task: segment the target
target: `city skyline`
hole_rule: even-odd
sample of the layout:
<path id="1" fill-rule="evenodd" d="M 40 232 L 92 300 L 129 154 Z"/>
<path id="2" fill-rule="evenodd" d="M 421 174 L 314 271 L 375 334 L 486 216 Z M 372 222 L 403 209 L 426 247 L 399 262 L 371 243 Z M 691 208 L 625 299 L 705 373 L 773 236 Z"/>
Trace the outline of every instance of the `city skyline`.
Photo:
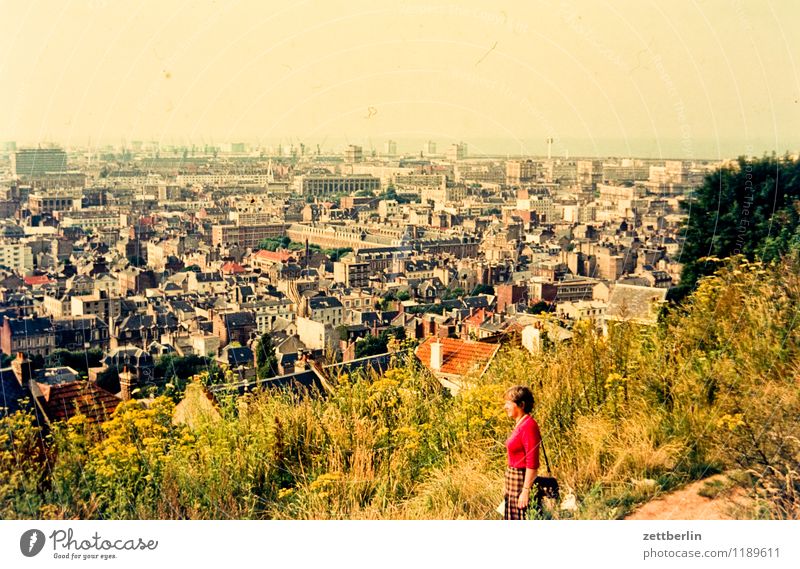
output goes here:
<path id="1" fill-rule="evenodd" d="M 99 1 L 57 6 L 42 2 L 9 5 L 2 26 L 0 73 L 12 87 L 0 95 L 0 138 L 28 146 L 49 140 L 67 146 L 119 144 L 124 140 L 156 140 L 164 144 L 278 141 L 344 146 L 347 142 L 379 150 L 387 139 L 398 141 L 399 152 L 414 152 L 419 141 L 468 142 L 472 154 L 545 155 L 547 138 L 554 138 L 553 156 L 625 156 L 694 159 L 797 152 L 800 128 L 798 74 L 794 59 L 799 39 L 786 33 L 781 23 L 797 16 L 798 6 L 783 1 L 758 7 L 728 2 L 672 5 L 667 9 L 633 3 L 604 6 L 565 1 L 558 5 L 511 3 L 488 8 L 478 3 L 450 4 L 301 3 L 276 9 L 250 3 L 192 3 L 143 4 L 131 11 Z"/>

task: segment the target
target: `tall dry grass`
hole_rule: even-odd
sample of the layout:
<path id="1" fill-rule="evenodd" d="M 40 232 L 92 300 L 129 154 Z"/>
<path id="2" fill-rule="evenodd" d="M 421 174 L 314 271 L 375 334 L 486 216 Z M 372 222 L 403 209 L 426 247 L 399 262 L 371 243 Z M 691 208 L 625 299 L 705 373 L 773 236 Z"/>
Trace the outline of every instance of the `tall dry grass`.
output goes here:
<path id="1" fill-rule="evenodd" d="M 800 278 L 794 261 L 770 268 L 737 259 L 703 282 L 683 307 L 664 315 L 655 328 L 617 323 L 606 338 L 589 323 L 576 324 L 573 339 L 532 356 L 512 342 L 505 346 L 484 377 L 469 379 L 468 386 L 456 396 L 448 395 L 411 357 L 380 376 L 335 377 L 333 390 L 321 396 L 263 392 L 221 402 L 221 419 L 191 428 L 172 425 L 172 404 L 164 398 L 147 408 L 137 401 L 121 405 L 114 418 L 99 429 L 78 418 L 56 427 L 41 448 L 35 444 L 41 434 L 26 414 L 0 420 L 0 473 L 3 517 L 148 518 L 432 519 L 491 518 L 501 497 L 505 439 L 511 426 L 502 411 L 502 393 L 510 384 L 530 384 L 537 399 L 534 414 L 542 428 L 548 455 L 565 492 L 576 494 L 577 511 L 548 510 L 547 517 L 606 519 L 621 517 L 639 503 L 679 485 L 718 471 L 736 468 L 750 473 L 742 482 L 760 502 L 760 517 L 798 518 L 800 410 L 797 317 L 800 306 Z"/>

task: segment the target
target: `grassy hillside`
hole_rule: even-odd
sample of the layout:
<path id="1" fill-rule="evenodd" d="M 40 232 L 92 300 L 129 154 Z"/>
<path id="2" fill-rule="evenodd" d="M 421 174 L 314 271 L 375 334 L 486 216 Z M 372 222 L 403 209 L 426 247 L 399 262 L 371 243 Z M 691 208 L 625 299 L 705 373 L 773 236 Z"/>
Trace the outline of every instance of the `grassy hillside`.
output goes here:
<path id="1" fill-rule="evenodd" d="M 30 416 L 18 415 L 0 421 L 0 515 L 4 518 L 404 518 L 413 519 L 492 518 L 501 498 L 505 440 L 511 426 L 502 413 L 503 389 L 515 383 L 530 384 L 537 399 L 534 414 L 542 427 L 550 458 L 564 487 L 576 493 L 579 509 L 574 512 L 549 511 L 547 516 L 603 519 L 620 517 L 656 493 L 721 470 L 739 470 L 739 479 L 757 498 L 758 509 L 740 514 L 749 517 L 800 517 L 798 465 L 800 461 L 800 336 L 797 331 L 800 279 L 797 261 L 768 267 L 739 259 L 721 267 L 717 275 L 703 279 L 681 309 L 672 310 L 655 329 L 618 324 L 605 339 L 586 324 L 576 325 L 574 339 L 534 357 L 513 344 L 505 347 L 485 376 L 453 398 L 410 359 L 400 354 L 397 367 L 381 377 L 342 377 L 328 397 L 295 399 L 287 394 L 261 393 L 220 403 L 222 418 L 192 430 L 171 425 L 173 403 L 162 397 L 146 410 L 138 401 L 121 405 L 114 418 L 98 430 L 78 418 L 56 428 L 44 443 Z"/>

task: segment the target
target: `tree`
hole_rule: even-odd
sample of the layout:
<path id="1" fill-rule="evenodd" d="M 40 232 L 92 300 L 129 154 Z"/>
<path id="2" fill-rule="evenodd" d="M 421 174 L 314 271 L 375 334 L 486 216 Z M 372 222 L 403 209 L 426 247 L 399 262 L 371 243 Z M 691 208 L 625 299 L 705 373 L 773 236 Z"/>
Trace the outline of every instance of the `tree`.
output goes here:
<path id="1" fill-rule="evenodd" d="M 386 353 L 388 344 L 388 337 L 383 334 L 379 336 L 367 335 L 366 337 L 356 342 L 355 351 L 355 357 L 359 358 Z"/>
<path id="2" fill-rule="evenodd" d="M 87 372 L 89 368 L 100 366 L 100 361 L 103 356 L 103 350 L 96 348 L 87 350 L 71 351 L 64 349 L 56 349 L 45 359 L 47 367 L 67 366 L 82 372 Z"/>
<path id="3" fill-rule="evenodd" d="M 527 312 L 531 314 L 539 314 L 553 311 L 552 308 L 546 301 L 540 300 L 528 308 Z"/>
<path id="4" fill-rule="evenodd" d="M 286 249 L 292 241 L 286 236 L 278 238 L 273 237 L 271 238 L 266 238 L 260 241 L 258 245 L 258 249 L 266 250 L 271 251 L 275 251 L 279 249 Z"/>
<path id="5" fill-rule="evenodd" d="M 472 290 L 471 295 L 473 296 L 483 294 L 487 294 L 494 295 L 494 288 L 490 285 L 478 285 Z"/>
<path id="6" fill-rule="evenodd" d="M 326 249 L 322 251 L 329 257 L 331 261 L 335 262 L 340 260 L 344 256 L 349 253 L 352 252 L 352 248 L 337 248 L 333 249 Z"/>
<path id="7" fill-rule="evenodd" d="M 257 373 L 259 378 L 267 378 L 276 375 L 278 370 L 278 365 L 277 356 L 269 333 L 265 333 L 258 339 L 256 350 L 256 359 Z"/>
<path id="8" fill-rule="evenodd" d="M 684 265 L 681 277 L 680 294 L 685 294 L 694 288 L 701 277 L 711 274 L 718 268 L 713 259 L 742 254 L 750 260 L 773 261 L 786 253 L 800 248 L 800 162 L 786 158 L 776 160 L 775 156 L 749 160 L 741 157 L 736 164 L 721 168 L 706 177 L 703 184 L 692 193 L 691 199 L 682 204 L 689 217 L 685 224 L 685 242 L 679 258 Z"/>
<path id="9" fill-rule="evenodd" d="M 444 292 L 442 296 L 442 300 L 450 300 L 459 298 L 465 294 L 465 291 L 459 287 Z"/>
<path id="10" fill-rule="evenodd" d="M 155 366 L 155 372 L 156 378 L 171 381 L 175 379 L 186 380 L 192 376 L 206 370 L 210 363 L 208 358 L 192 354 L 185 356 L 180 356 L 176 354 L 165 354 L 160 357 Z"/>

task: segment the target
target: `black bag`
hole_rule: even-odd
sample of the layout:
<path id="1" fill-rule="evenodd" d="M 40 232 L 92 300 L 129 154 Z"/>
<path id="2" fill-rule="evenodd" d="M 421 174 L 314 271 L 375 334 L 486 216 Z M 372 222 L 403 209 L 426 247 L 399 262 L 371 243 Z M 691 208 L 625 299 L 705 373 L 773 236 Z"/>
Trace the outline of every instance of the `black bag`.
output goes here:
<path id="1" fill-rule="evenodd" d="M 541 445 L 547 469 L 548 476 L 537 476 L 534 482 L 536 489 L 535 496 L 538 503 L 544 498 L 550 498 L 555 500 L 559 500 L 559 485 L 557 479 L 551 476 L 551 472 L 543 441 L 542 440 Z"/>
<path id="2" fill-rule="evenodd" d="M 557 500 L 559 497 L 559 485 L 557 479 L 553 477 L 545 477 L 537 476 L 534 482 L 536 489 L 536 494 L 537 500 L 541 500 L 543 498 L 551 498 Z"/>

